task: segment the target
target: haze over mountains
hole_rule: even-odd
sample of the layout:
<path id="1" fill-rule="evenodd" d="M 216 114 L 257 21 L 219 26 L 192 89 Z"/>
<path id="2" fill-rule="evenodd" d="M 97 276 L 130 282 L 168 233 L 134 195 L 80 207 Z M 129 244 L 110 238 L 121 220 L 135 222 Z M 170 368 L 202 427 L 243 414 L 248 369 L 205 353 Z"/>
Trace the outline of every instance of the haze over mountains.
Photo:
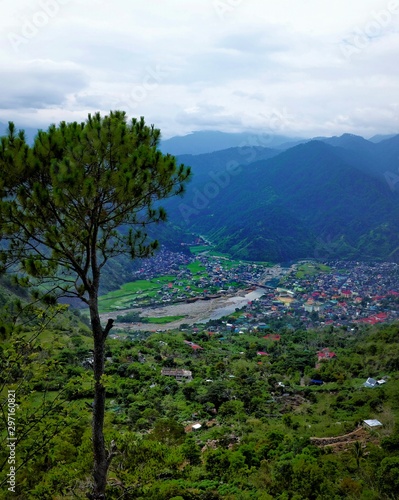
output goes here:
<path id="1" fill-rule="evenodd" d="M 261 132 L 259 133 L 228 133 L 217 131 L 197 131 L 184 136 L 176 136 L 161 142 L 161 150 L 174 155 L 187 154 L 198 154 L 209 153 L 235 147 L 258 147 L 279 148 L 284 149 L 300 142 L 308 140 L 308 139 L 299 138 Z"/>
<path id="2" fill-rule="evenodd" d="M 173 155 L 190 154 L 196 155 L 200 154 L 209 153 L 235 147 L 261 147 L 274 148 L 280 150 L 288 149 L 299 144 L 309 142 L 310 140 L 335 141 L 341 139 L 338 137 L 325 137 L 305 138 L 293 137 L 271 133 L 264 132 L 242 133 L 227 133 L 219 131 L 196 131 L 184 136 L 178 136 L 165 140 L 161 141 L 161 150 L 165 153 L 169 153 Z M 389 135 L 375 135 L 368 140 L 377 143 L 395 136 L 395 134 Z M 350 134 L 344 134 L 344 136 L 364 138 Z"/>

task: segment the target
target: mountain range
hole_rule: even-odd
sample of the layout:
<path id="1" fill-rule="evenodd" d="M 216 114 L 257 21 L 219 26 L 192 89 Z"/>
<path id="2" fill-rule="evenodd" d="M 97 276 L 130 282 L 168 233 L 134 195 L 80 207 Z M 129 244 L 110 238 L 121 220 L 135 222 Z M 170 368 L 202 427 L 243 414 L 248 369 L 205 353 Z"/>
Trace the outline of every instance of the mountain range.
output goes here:
<path id="1" fill-rule="evenodd" d="M 295 137 L 290 137 L 277 134 L 271 134 L 262 132 L 244 133 L 227 133 L 219 131 L 196 131 L 184 136 L 176 136 L 166 140 L 161 141 L 161 150 L 165 153 L 169 153 L 173 155 L 190 154 L 200 154 L 209 153 L 235 147 L 261 147 L 285 149 L 300 142 L 309 140 Z"/>
<path id="2" fill-rule="evenodd" d="M 192 178 L 183 197 L 167 200 L 163 203 L 169 214 L 169 225 L 157 236 L 171 248 L 190 238 L 181 236 L 193 233 L 203 235 L 215 245 L 218 250 L 239 258 L 266 261 L 282 261 L 301 258 L 330 258 L 399 260 L 399 135 L 377 135 L 368 139 L 348 133 L 338 137 L 296 138 L 278 135 L 238 133 L 232 134 L 214 131 L 200 131 L 181 137 L 175 137 L 161 142 L 161 151 L 179 156 L 178 161 L 192 167 Z M 37 131 L 29 126 L 26 130 L 28 140 L 32 140 Z M 0 135 L 6 131 L 6 125 L 0 123 Z"/>
<path id="3" fill-rule="evenodd" d="M 340 137 L 320 138 L 291 147 L 283 151 L 276 148 L 251 147 L 233 148 L 200 155 L 179 155 L 178 160 L 192 167 L 193 175 L 184 198 L 170 200 L 166 205 L 172 222 L 187 230 L 204 235 L 222 252 L 227 252 L 237 258 L 279 261 L 301 258 L 394 259 L 399 258 L 399 135 L 373 142 L 352 134 L 345 134 Z"/>

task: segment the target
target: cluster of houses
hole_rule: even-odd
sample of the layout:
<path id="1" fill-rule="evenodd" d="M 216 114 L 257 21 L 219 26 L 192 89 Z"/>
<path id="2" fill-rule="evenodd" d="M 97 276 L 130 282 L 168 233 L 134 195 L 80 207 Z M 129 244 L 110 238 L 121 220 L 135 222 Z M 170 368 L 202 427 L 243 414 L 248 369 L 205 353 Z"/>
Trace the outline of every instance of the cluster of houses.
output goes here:
<path id="1" fill-rule="evenodd" d="M 232 265 L 229 260 L 222 257 L 203 255 L 195 257 L 181 253 L 171 252 L 163 248 L 155 257 L 148 259 L 139 270 L 134 273 L 133 279 L 151 279 L 167 275 L 171 277 L 171 281 L 161 286 L 158 292 L 157 303 L 175 303 L 180 301 L 205 299 L 217 297 L 234 292 L 238 288 L 245 288 L 248 284 L 258 282 L 263 277 L 266 267 L 260 264 L 240 263 Z M 201 264 L 201 271 L 191 271 L 189 264 L 196 260 Z"/>
<path id="2" fill-rule="evenodd" d="M 269 268 L 261 264 L 249 263 L 234 263 L 223 257 L 210 256 L 206 253 L 193 256 L 183 252 L 172 252 L 163 248 L 152 258 L 143 260 L 140 268 L 133 277 L 139 279 L 151 279 L 167 275 L 171 276 L 170 282 L 166 283 L 158 290 L 157 303 L 172 303 L 183 301 L 203 300 L 228 294 L 252 285 L 260 284 L 264 286 L 265 294 L 258 300 L 248 304 L 242 316 L 235 324 L 238 329 L 253 328 L 255 324 L 270 326 L 274 329 L 276 320 L 283 320 L 288 327 L 291 323 L 294 328 L 315 328 L 328 325 L 352 328 L 359 324 L 372 324 L 391 321 L 399 318 L 399 265 L 392 262 L 374 262 L 336 261 L 325 262 L 330 270 L 323 272 L 316 272 L 303 275 L 297 273 L 298 265 L 294 265 L 285 270 L 279 266 Z M 201 265 L 196 272 L 189 264 L 197 260 Z M 280 280 L 275 279 L 272 284 L 274 270 Z M 307 262 L 308 269 L 312 267 L 312 262 Z"/>
<path id="3" fill-rule="evenodd" d="M 339 326 L 353 326 L 357 324 L 372 324 L 390 321 L 399 318 L 399 266 L 395 263 L 367 263 L 335 261 L 328 263 L 330 271 L 322 273 L 317 273 L 299 278 L 292 272 L 284 277 L 284 287 L 280 286 L 273 290 L 268 290 L 263 297 L 253 304 L 248 305 L 247 310 L 250 319 L 266 321 L 284 317 L 288 324 L 291 317 L 301 321 L 301 326 L 312 328 L 328 325 Z"/>
<path id="4" fill-rule="evenodd" d="M 179 273 L 181 266 L 185 266 L 193 261 L 194 257 L 187 253 L 183 252 L 173 252 L 161 246 L 161 249 L 152 257 L 148 259 L 141 259 L 139 269 L 132 273 L 132 279 L 143 279 L 148 280 L 165 275 L 176 275 Z"/>

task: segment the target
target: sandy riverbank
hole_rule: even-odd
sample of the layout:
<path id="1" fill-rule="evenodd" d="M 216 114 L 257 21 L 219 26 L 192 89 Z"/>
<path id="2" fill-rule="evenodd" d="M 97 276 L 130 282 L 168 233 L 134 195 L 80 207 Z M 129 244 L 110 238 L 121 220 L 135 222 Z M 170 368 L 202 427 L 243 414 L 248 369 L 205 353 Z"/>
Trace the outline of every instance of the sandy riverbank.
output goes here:
<path id="1" fill-rule="evenodd" d="M 177 328 L 182 324 L 204 323 L 212 319 L 217 319 L 225 315 L 231 314 L 237 308 L 242 308 L 250 301 L 259 298 L 267 290 L 258 288 L 252 291 L 243 290 L 233 295 L 228 295 L 218 298 L 207 300 L 200 300 L 190 303 L 183 302 L 175 304 L 144 308 L 134 308 L 106 313 L 100 314 L 101 318 L 105 323 L 108 318 L 116 319 L 116 316 L 134 312 L 144 317 L 185 316 L 182 319 L 165 324 L 133 323 L 125 323 L 115 322 L 115 327 L 121 328 L 127 331 L 131 330 L 136 331 L 164 331 Z M 281 277 L 295 270 L 295 264 L 288 269 L 276 265 L 266 270 L 261 283 L 264 283 L 271 279 Z"/>
<path id="2" fill-rule="evenodd" d="M 140 309 L 140 308 L 127 309 L 122 311 L 106 313 L 100 315 L 103 321 L 105 321 L 110 318 L 116 319 L 117 316 L 125 314 L 129 312 L 136 312 L 142 317 L 184 316 L 183 319 L 165 324 L 133 323 L 123 323 L 115 322 L 115 327 L 122 328 L 126 330 L 139 330 L 148 331 L 167 330 L 177 328 L 183 323 L 190 324 L 205 322 L 216 316 L 219 317 L 234 311 L 236 307 L 243 307 L 249 301 L 259 297 L 266 291 L 262 289 L 257 289 L 253 291 L 244 291 L 233 296 L 223 297 L 207 300 L 201 300 L 191 303 L 181 303 Z"/>

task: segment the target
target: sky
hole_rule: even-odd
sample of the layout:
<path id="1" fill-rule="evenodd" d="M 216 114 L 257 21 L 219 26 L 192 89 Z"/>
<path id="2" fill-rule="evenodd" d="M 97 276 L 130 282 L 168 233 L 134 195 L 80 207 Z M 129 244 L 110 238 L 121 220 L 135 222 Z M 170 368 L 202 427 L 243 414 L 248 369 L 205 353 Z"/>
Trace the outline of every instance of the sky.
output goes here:
<path id="1" fill-rule="evenodd" d="M 276 134 L 298 137 L 330 136 L 352 133 L 368 137 L 378 134 L 399 133 L 399 0 L 167 0 L 0 0 L 0 122 L 12 120 L 20 127 L 27 126 L 45 128 L 52 122 L 84 120 L 89 113 L 123 109 L 129 117 L 144 116 L 147 123 L 160 128 L 164 139 L 198 130 Z"/>

